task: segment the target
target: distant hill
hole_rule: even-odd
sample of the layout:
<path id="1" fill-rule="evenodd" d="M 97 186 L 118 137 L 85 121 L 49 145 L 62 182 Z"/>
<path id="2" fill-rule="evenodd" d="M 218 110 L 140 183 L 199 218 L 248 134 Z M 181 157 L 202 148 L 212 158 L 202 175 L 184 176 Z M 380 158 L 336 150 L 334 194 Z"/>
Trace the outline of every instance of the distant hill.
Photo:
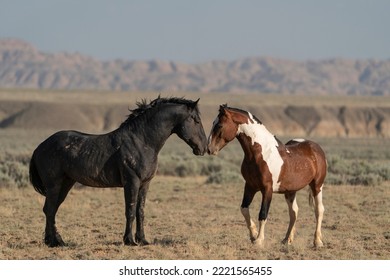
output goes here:
<path id="1" fill-rule="evenodd" d="M 145 61 L 116 60 L 110 61 L 101 61 L 86 55 L 75 53 L 49 53 L 41 52 L 29 43 L 14 39 L 1 39 L 0 44 L 0 88 L 75 89 L 174 92 L 180 91 L 203 92 L 233 92 L 242 93 L 249 92 L 326 95 L 390 95 L 390 60 L 361 60 L 339 59 L 296 61 L 263 57 L 246 58 L 233 61 L 213 61 L 196 64 L 189 64 L 155 60 Z"/>

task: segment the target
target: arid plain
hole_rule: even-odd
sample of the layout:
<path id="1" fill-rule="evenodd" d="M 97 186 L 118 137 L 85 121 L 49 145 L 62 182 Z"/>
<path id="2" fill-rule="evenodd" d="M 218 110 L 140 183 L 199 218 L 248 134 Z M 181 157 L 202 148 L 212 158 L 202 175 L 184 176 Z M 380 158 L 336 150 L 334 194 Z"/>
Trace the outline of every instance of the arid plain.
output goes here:
<path id="1" fill-rule="evenodd" d="M 75 186 L 57 213 L 57 226 L 68 246 L 61 248 L 48 248 L 43 244 L 44 216 L 42 210 L 44 197 L 35 192 L 28 182 L 28 162 L 34 147 L 56 130 L 75 129 L 90 133 L 102 133 L 116 128 L 141 98 L 154 99 L 160 93 L 64 92 L 1 90 L 0 95 L 0 259 L 353 259 L 390 259 L 390 253 L 390 147 L 390 97 L 326 97 L 288 96 L 181 93 L 161 93 L 162 96 L 182 96 L 192 99 L 201 98 L 199 104 L 206 133 L 207 135 L 221 103 L 252 111 L 271 132 L 285 141 L 292 137 L 305 137 L 319 141 L 328 155 L 329 174 L 324 191 L 325 216 L 323 224 L 324 248 L 315 249 L 312 244 L 315 225 L 314 210 L 308 205 L 308 191 L 298 191 L 299 212 L 296 239 L 291 246 L 281 244 L 288 226 L 288 210 L 283 195 L 274 194 L 265 234 L 266 243 L 262 249 L 251 245 L 245 223 L 239 209 L 243 192 L 243 183 L 239 171 L 243 153 L 236 141 L 228 146 L 216 157 L 195 157 L 187 146 L 174 135 L 168 140 L 160 155 L 159 170 L 151 185 L 146 204 L 146 236 L 152 244 L 144 247 L 128 247 L 123 245 L 122 238 L 125 223 L 123 189 L 100 189 Z M 261 199 L 259 193 L 251 206 L 252 216 L 257 217 Z"/>

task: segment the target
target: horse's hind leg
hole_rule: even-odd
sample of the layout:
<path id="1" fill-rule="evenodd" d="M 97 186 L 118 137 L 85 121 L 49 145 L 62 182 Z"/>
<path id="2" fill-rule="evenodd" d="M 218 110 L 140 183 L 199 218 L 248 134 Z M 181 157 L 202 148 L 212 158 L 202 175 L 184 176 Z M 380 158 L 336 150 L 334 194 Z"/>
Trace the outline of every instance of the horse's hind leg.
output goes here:
<path id="1" fill-rule="evenodd" d="M 290 220 L 288 229 L 285 238 L 282 242 L 284 243 L 291 244 L 293 241 L 295 233 L 295 224 L 297 219 L 298 211 L 298 206 L 296 200 L 296 192 L 292 192 L 290 193 L 286 193 L 285 195 L 285 199 L 288 205 L 289 211 Z"/>
<path id="2" fill-rule="evenodd" d="M 69 191 L 73 187 L 74 181 L 68 178 L 64 178 L 61 183 L 59 183 L 52 185 L 48 185 L 47 191 L 46 198 L 43 210 L 46 216 L 45 239 L 44 237 L 45 244 L 51 247 L 64 246 L 65 244 L 60 235 L 57 231 L 55 224 L 55 216 L 61 203 L 64 201 Z"/>
<path id="3" fill-rule="evenodd" d="M 323 245 L 322 239 L 321 228 L 323 218 L 324 208 L 322 201 L 322 189 L 323 187 L 321 183 L 321 187 L 317 188 L 313 183 L 313 185 L 311 184 L 312 193 L 314 198 L 315 213 L 316 219 L 316 228 L 314 236 L 314 243 L 315 247 L 322 247 Z"/>
<path id="4" fill-rule="evenodd" d="M 43 208 L 46 218 L 45 236 L 44 238 L 45 244 L 50 247 L 63 246 L 65 245 L 63 241 L 57 232 L 55 225 L 55 216 L 58 209 L 58 202 L 57 204 L 59 193 L 59 188 L 55 186 L 56 187 L 48 187 L 47 191 L 45 203 Z"/>

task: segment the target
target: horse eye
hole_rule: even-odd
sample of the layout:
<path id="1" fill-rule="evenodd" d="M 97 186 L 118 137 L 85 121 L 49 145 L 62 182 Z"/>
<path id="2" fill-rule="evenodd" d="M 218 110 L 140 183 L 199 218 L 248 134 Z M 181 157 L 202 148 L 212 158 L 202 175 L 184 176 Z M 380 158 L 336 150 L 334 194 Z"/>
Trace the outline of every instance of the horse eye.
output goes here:
<path id="1" fill-rule="evenodd" d="M 220 124 L 216 124 L 213 130 L 214 132 L 215 133 L 220 136 L 222 133 L 222 126 Z"/>

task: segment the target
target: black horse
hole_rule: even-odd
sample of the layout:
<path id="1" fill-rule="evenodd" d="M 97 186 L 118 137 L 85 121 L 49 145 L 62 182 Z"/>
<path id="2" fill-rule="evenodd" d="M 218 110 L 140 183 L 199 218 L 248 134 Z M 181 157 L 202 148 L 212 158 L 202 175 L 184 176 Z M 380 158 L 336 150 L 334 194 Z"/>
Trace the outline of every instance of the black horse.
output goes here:
<path id="1" fill-rule="evenodd" d="M 138 108 L 132 111 L 128 118 L 115 130 L 109 133 L 101 135 L 92 135 L 74 131 L 59 131 L 48 138 L 35 149 L 30 162 L 30 180 L 36 191 L 46 197 L 43 209 L 46 216 L 46 224 L 44 241 L 49 247 L 61 246 L 65 245 L 55 226 L 55 216 L 60 205 L 64 200 L 75 182 L 92 187 L 124 187 L 126 225 L 123 239 L 125 245 L 146 245 L 150 243 L 145 239 L 144 228 L 144 210 L 145 200 L 149 185 L 157 169 L 158 154 L 169 136 L 175 133 L 191 147 L 195 155 L 203 155 L 207 148 L 207 141 L 202 124 L 197 104 L 199 100 L 193 101 L 182 98 L 158 98 L 148 104 L 145 100 L 137 103 Z M 135 239 L 133 238 L 132 226 L 136 217 L 136 228 Z"/>

